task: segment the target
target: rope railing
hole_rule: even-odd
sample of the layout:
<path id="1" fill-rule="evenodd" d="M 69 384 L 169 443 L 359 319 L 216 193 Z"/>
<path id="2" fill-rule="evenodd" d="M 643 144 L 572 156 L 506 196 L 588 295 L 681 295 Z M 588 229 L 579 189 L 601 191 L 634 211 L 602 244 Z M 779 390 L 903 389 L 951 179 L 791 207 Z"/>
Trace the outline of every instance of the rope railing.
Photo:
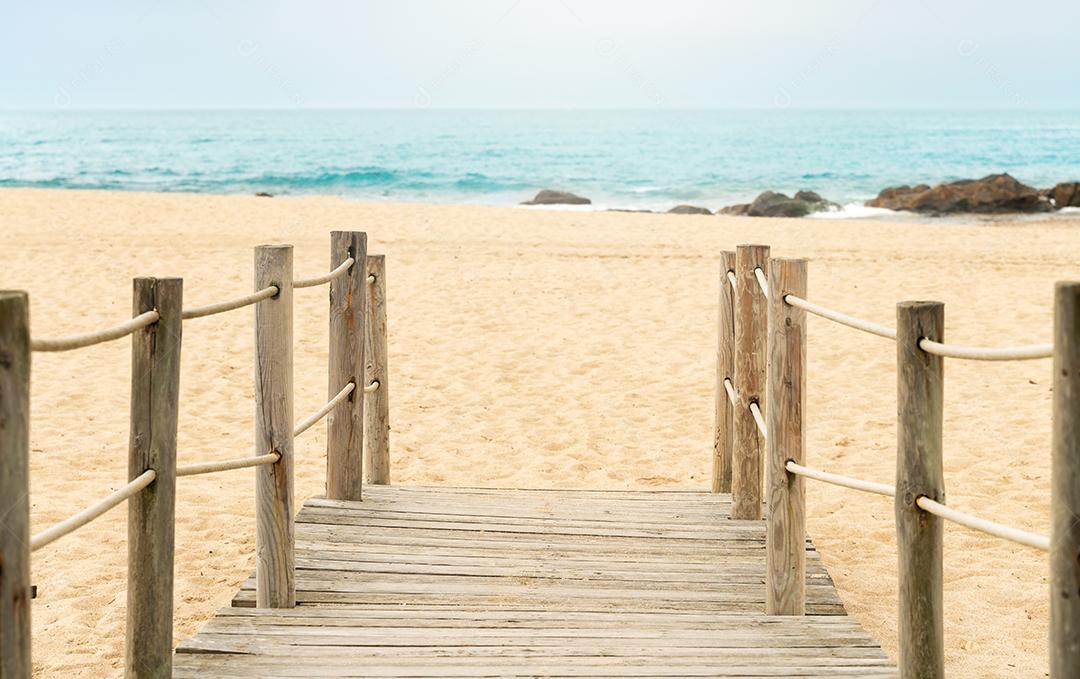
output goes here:
<path id="1" fill-rule="evenodd" d="M 249 457 L 212 462 L 196 463 L 177 467 L 176 473 L 177 477 L 183 477 L 253 467 L 266 464 L 272 464 L 280 460 L 280 453 L 272 452 L 267 454 Z"/>
<path id="2" fill-rule="evenodd" d="M 729 270 L 727 273 L 727 278 L 729 282 L 733 289 L 737 289 L 737 279 L 734 271 Z"/>
<path id="3" fill-rule="evenodd" d="M 308 417 L 296 424 L 293 433 L 294 437 L 299 436 L 327 415 L 353 392 L 355 388 L 355 384 L 350 382 L 343 388 L 320 409 Z"/>
<path id="4" fill-rule="evenodd" d="M 754 272 L 758 285 L 767 300 L 769 297 L 769 287 L 767 278 L 765 272 L 760 267 L 756 267 Z"/>
<path id="5" fill-rule="evenodd" d="M 31 350 L 38 352 L 56 352 L 67 351 L 86 347 L 121 338 L 158 321 L 161 315 L 155 310 L 150 310 L 110 328 L 78 334 L 53 338 L 31 338 Z"/>
<path id="6" fill-rule="evenodd" d="M 968 528 L 1002 539 L 1044 551 L 1050 551 L 1050 537 L 1005 525 L 954 509 L 925 496 L 921 496 L 916 499 L 916 504 L 925 511 Z"/>
<path id="7" fill-rule="evenodd" d="M 798 464 L 791 460 L 787 460 L 785 467 L 791 473 L 834 485 L 852 489 L 891 497 L 895 496 L 895 487 L 889 485 L 837 474 L 813 468 Z"/>
<path id="8" fill-rule="evenodd" d="M 31 551 L 35 551 L 71 533 L 94 520 L 141 491 L 152 483 L 156 477 L 156 472 L 151 469 L 145 471 L 134 479 L 96 503 L 60 522 L 34 535 L 31 539 Z"/>
<path id="9" fill-rule="evenodd" d="M 763 438 L 767 439 L 768 435 L 766 425 L 758 403 L 752 401 L 749 405 L 749 409 L 754 419 L 758 429 Z"/>
<path id="10" fill-rule="evenodd" d="M 831 321 L 859 330 L 895 341 L 896 337 L 896 329 L 843 313 L 808 301 L 797 296 L 788 294 L 784 296 L 784 301 L 790 305 Z"/>
<path id="11" fill-rule="evenodd" d="M 181 317 L 186 320 L 213 315 L 241 308 L 275 296 L 279 293 L 279 287 L 271 285 L 261 289 L 251 294 L 238 298 L 184 310 Z"/>
<path id="12" fill-rule="evenodd" d="M 364 394 L 372 393 L 378 390 L 380 386 L 380 381 L 374 381 L 367 385 L 363 390 Z"/>
<path id="13" fill-rule="evenodd" d="M 734 389 L 731 379 L 725 378 L 723 383 L 730 402 L 732 406 L 736 405 L 737 399 L 737 395 Z"/>
<path id="14" fill-rule="evenodd" d="M 327 283 L 344 274 L 350 269 L 355 262 L 354 257 L 347 257 L 341 264 L 331 271 L 326 274 L 308 279 L 293 280 L 293 288 L 305 288 L 318 286 Z"/>

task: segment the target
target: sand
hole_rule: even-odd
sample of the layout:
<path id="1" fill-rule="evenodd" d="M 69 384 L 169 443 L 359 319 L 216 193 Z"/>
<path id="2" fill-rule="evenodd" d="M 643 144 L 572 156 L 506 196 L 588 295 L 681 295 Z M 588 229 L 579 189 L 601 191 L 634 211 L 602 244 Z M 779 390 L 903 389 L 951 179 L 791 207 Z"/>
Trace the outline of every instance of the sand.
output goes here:
<path id="1" fill-rule="evenodd" d="M 293 243 L 298 277 L 327 270 L 330 229 L 367 230 L 373 251 L 388 255 L 393 480 L 398 484 L 614 488 L 707 488 L 712 425 L 718 251 L 749 241 L 772 244 L 774 255 L 810 257 L 810 298 L 891 325 L 896 300 L 926 298 L 945 301 L 948 339 L 984 345 L 1049 342 L 1053 281 L 1080 277 L 1080 218 L 975 224 L 783 220 L 345 202 L 334 198 L 262 198 L 3 189 L 0 193 L 1 287 L 29 290 L 35 335 L 56 335 L 112 324 L 130 315 L 130 279 L 138 274 L 183 276 L 187 303 L 194 306 L 250 291 L 253 245 L 268 242 Z M 1050 364 L 1046 360 L 1005 364 L 950 362 L 946 371 L 945 468 L 949 504 L 1029 529 L 1047 531 L 1049 498 Z M 32 391 L 32 521 L 36 532 L 120 485 L 126 470 L 129 344 L 121 341 L 67 354 L 35 355 Z M 1046 674 L 1047 566 L 1042 554 L 948 525 L 945 540 L 946 662 L 953 677 L 1037 677 Z M 42 677 L 119 677 L 124 643 L 125 512 L 119 509 L 34 555 L 33 580 L 40 588 L 33 612 L 35 671 Z M 895 349 L 886 341 L 812 318 L 809 343 L 808 461 L 837 472 L 890 483 L 895 459 Z M 185 638 L 229 599 L 254 566 L 253 474 L 247 470 L 179 481 L 175 636 Z M 188 322 L 184 332 L 179 453 L 181 463 L 252 454 L 252 317 L 247 310 Z M 809 528 L 848 608 L 896 656 L 896 553 L 890 500 L 813 483 L 808 486 Z M 298 290 L 296 297 L 296 417 L 320 407 L 326 396 L 327 305 L 324 290 Z M 302 500 L 324 489 L 325 428 L 319 425 L 298 441 L 297 494 Z"/>

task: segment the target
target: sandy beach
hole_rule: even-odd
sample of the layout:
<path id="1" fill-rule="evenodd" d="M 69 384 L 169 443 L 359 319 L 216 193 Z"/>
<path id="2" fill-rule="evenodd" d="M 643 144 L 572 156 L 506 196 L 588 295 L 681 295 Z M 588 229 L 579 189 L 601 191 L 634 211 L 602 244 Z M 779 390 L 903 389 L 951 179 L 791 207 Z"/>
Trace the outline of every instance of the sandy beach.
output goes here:
<path id="1" fill-rule="evenodd" d="M 580 488 L 707 488 L 712 435 L 719 251 L 747 242 L 770 243 L 774 255 L 810 258 L 809 298 L 878 322 L 893 324 L 895 301 L 934 298 L 946 302 L 947 340 L 989 346 L 1049 342 L 1053 281 L 1080 277 L 1080 217 L 965 223 L 792 220 L 350 202 L 332 198 L 274 198 L 9 189 L 0 191 L 0 225 L 6 257 L 0 287 L 29 290 L 34 335 L 60 335 L 112 324 L 130 316 L 132 276 L 182 276 L 188 306 L 247 293 L 252 287 L 252 246 L 269 242 L 292 243 L 298 277 L 327 271 L 330 229 L 365 230 L 373 252 L 387 255 L 393 483 Z M 1032 530 L 1049 531 L 1050 363 L 1042 361 L 997 364 L 951 361 L 946 369 L 945 466 L 949 505 Z M 33 356 L 31 501 L 34 532 L 66 517 L 126 481 L 130 345 L 121 341 L 69 353 Z M 1048 597 L 1046 555 L 948 525 L 945 538 L 946 670 L 954 677 L 1038 677 L 1046 675 Z M 124 639 L 126 512 L 121 508 L 33 555 L 34 675 L 44 677 L 120 677 Z M 811 318 L 809 343 L 808 464 L 889 483 L 895 464 L 895 348 L 884 340 Z M 186 638 L 228 600 L 254 567 L 253 472 L 242 470 L 178 482 L 175 635 Z M 252 311 L 248 309 L 185 323 L 179 443 L 181 463 L 252 454 Z M 896 559 L 892 504 L 888 499 L 808 482 L 808 526 L 848 608 L 896 657 Z M 295 291 L 295 405 L 298 418 L 318 408 L 326 398 L 327 296 L 322 288 Z M 297 441 L 297 499 L 323 492 L 326 430 L 320 425 Z"/>

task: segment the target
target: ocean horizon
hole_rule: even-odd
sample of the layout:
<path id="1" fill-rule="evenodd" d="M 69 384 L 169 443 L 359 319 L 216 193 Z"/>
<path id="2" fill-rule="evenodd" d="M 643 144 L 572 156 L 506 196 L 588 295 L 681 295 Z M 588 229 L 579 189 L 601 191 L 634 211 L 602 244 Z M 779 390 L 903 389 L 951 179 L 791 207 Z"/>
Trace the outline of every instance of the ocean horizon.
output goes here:
<path id="1" fill-rule="evenodd" d="M 750 200 L 762 191 L 812 190 L 843 206 L 851 217 L 867 214 L 861 204 L 887 186 L 948 181 L 1005 172 L 1037 188 L 1080 179 L 1080 110 L 774 109 L 691 110 L 563 109 L 90 110 L 0 111 L 0 187 L 38 187 L 230 194 L 327 195 L 374 201 L 516 205 L 545 188 L 570 191 L 593 200 L 586 209 L 665 209 L 687 203 L 713 209 Z"/>

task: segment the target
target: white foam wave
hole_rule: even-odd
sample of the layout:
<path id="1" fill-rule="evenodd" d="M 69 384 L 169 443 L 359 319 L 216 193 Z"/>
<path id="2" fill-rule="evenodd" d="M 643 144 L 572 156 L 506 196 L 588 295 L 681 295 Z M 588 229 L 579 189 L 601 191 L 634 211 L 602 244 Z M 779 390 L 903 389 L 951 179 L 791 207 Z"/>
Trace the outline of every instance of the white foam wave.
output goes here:
<path id="1" fill-rule="evenodd" d="M 862 219 L 884 217 L 892 217 L 897 216 L 898 212 L 884 208 L 870 207 L 860 203 L 849 203 L 837 208 L 833 208 L 826 211 L 817 212 L 809 214 L 806 218 L 819 219 Z"/>

